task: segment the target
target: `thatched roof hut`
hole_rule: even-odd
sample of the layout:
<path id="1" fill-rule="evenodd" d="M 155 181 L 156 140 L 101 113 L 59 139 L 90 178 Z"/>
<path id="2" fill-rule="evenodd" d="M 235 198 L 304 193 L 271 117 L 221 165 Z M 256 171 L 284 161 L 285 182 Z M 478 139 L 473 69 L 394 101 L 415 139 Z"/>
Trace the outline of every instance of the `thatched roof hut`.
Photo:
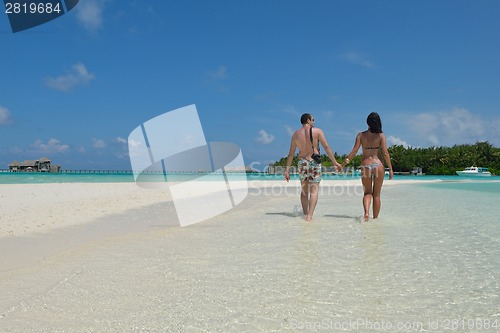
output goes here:
<path id="1" fill-rule="evenodd" d="M 51 165 L 51 160 L 46 157 L 42 157 L 37 160 L 26 160 L 22 162 L 16 161 L 16 160 L 9 164 L 9 170 L 13 172 L 60 172 L 60 166 L 58 165 L 55 166 Z"/>

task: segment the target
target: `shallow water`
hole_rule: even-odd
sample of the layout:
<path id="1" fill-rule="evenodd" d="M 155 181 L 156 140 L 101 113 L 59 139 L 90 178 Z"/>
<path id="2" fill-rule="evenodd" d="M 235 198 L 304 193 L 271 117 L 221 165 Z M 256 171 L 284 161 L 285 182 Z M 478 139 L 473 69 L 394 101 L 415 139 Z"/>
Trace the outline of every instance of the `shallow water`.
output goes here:
<path id="1" fill-rule="evenodd" d="M 211 220 L 184 228 L 170 228 L 110 238 L 73 249 L 33 266 L 4 274 L 0 279 L 0 287 L 5 291 L 0 312 L 0 330 L 8 332 L 319 332 L 345 331 L 358 332 L 441 332 L 445 331 L 498 332 L 500 316 L 499 285 L 500 228 L 498 223 L 500 184 L 438 182 L 434 183 L 387 186 L 383 189 L 381 219 L 362 222 L 361 196 L 354 189 L 320 197 L 313 223 L 307 223 L 300 217 L 293 217 L 293 207 L 298 199 L 294 196 L 251 192 L 242 205 Z"/>
<path id="2" fill-rule="evenodd" d="M 103 182 L 107 183 L 120 182 L 134 182 L 134 175 L 129 172 L 110 172 L 97 170 L 88 172 L 53 173 L 23 172 L 0 172 L 0 184 L 26 184 L 49 183 L 66 183 L 70 182 L 85 183 L 94 183 Z M 205 173 L 187 173 L 181 173 L 155 174 L 147 175 L 141 179 L 145 181 L 156 181 L 181 182 L 196 179 L 200 180 L 200 176 L 203 176 L 202 180 L 211 181 L 211 180 L 220 181 L 220 173 L 212 175 Z M 404 180 L 429 181 L 442 180 L 470 182 L 470 181 L 477 182 L 475 178 L 460 177 L 456 175 L 452 176 L 423 176 L 395 175 L 394 181 Z M 254 173 L 230 173 L 232 179 L 237 180 L 260 181 L 283 181 L 283 175 L 276 174 Z M 337 175 L 329 174 L 324 174 L 322 178 L 325 180 L 359 180 L 360 176 L 346 173 Z M 500 176 L 491 176 L 493 177 L 480 178 L 479 181 L 500 181 Z M 291 174 L 291 181 L 300 179 L 297 174 Z"/>

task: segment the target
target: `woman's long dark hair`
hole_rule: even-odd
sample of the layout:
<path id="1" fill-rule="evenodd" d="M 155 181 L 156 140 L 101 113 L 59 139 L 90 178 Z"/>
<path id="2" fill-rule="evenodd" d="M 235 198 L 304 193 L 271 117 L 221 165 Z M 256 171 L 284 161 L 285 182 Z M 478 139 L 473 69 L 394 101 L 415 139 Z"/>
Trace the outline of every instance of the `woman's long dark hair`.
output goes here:
<path id="1" fill-rule="evenodd" d="M 367 119 L 367 123 L 369 127 L 370 132 L 375 133 L 383 133 L 382 128 L 381 120 L 379 114 L 375 112 L 371 112 L 368 116 Z"/>

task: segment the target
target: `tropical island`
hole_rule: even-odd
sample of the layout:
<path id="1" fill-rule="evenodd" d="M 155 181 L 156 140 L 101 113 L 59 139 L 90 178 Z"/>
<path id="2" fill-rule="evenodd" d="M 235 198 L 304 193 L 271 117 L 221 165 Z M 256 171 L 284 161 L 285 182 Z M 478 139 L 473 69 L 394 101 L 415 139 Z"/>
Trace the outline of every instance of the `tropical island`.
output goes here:
<path id="1" fill-rule="evenodd" d="M 488 168 L 492 174 L 500 175 L 500 149 L 485 141 L 473 144 L 455 145 L 451 147 L 440 146 L 436 147 L 421 148 L 405 147 L 401 145 L 394 145 L 388 148 L 394 172 L 405 173 L 411 173 L 416 167 L 421 169 L 422 172 L 428 175 L 455 175 L 457 171 L 462 170 L 466 167 L 474 165 Z M 350 166 L 356 168 L 361 165 L 361 155 L 356 155 L 350 163 Z M 322 165 L 328 168 L 333 165 L 326 154 L 321 155 Z M 286 156 L 268 166 L 272 167 L 281 166 L 286 167 Z M 335 157 L 340 164 L 345 160 L 347 154 L 339 155 L 335 153 Z M 292 161 L 292 165 L 296 165 L 298 161 L 297 154 Z"/>

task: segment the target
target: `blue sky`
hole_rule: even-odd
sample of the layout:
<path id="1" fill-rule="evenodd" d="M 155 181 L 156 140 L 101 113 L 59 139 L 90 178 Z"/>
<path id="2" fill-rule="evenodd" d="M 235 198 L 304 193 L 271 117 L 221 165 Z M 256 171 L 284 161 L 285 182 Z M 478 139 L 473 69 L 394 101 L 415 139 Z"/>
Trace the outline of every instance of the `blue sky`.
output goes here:
<path id="1" fill-rule="evenodd" d="M 300 115 L 307 112 L 314 115 L 317 126 L 323 129 L 332 149 L 340 154 L 350 152 L 357 132 L 366 129 L 366 117 L 372 110 L 380 113 L 388 143 L 422 147 L 461 144 L 486 140 L 500 147 L 500 2 L 495 0 L 400 1 L 380 0 L 279 1 L 275 0 L 237 1 L 81 0 L 73 10 L 55 20 L 28 30 L 12 34 L 7 15 L 0 14 L 1 61 L 0 71 L 0 168 L 7 168 L 10 162 L 47 156 L 65 169 L 131 169 L 126 142 L 131 131 L 145 121 L 168 111 L 196 103 L 207 141 L 224 141 L 236 143 L 241 147 L 246 164 L 260 169 L 288 154 L 291 132 L 300 126 Z"/>

